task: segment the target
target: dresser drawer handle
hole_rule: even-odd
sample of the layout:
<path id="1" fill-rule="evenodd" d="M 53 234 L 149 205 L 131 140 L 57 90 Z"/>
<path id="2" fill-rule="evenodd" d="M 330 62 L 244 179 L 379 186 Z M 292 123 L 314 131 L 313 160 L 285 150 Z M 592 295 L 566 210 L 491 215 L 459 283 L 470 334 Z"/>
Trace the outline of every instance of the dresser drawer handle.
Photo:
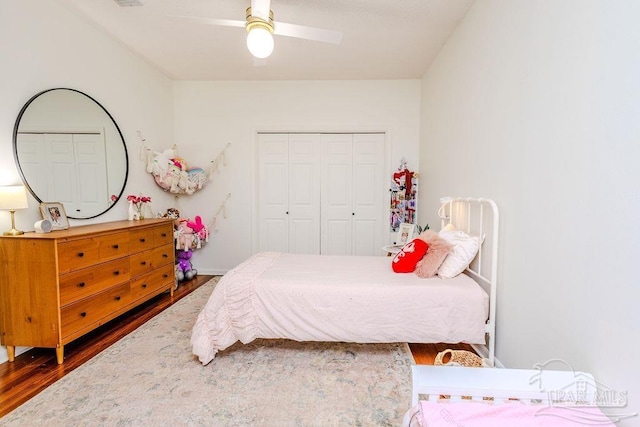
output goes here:
<path id="1" fill-rule="evenodd" d="M 113 247 L 113 249 L 119 249 L 119 245 L 117 244 L 115 244 L 111 247 Z"/>
<path id="2" fill-rule="evenodd" d="M 139 239 L 141 243 L 147 242 L 146 241 L 146 239 L 145 238 L 141 238 Z"/>
<path id="3" fill-rule="evenodd" d="M 170 256 L 168 254 L 164 253 L 162 255 L 163 258 L 167 258 Z"/>
<path id="4" fill-rule="evenodd" d="M 144 289 L 146 289 L 147 285 L 148 284 L 144 283 L 140 286 Z"/>
<path id="5" fill-rule="evenodd" d="M 166 237 L 167 235 L 167 233 L 162 233 L 161 235 L 162 237 Z"/>
<path id="6" fill-rule="evenodd" d="M 80 252 L 76 255 L 79 257 L 84 257 L 84 253 L 82 252 Z"/>
<path id="7" fill-rule="evenodd" d="M 168 278 L 169 277 L 168 274 L 163 274 L 163 278 Z"/>
<path id="8" fill-rule="evenodd" d="M 80 288 L 84 288 L 86 286 L 85 282 L 81 282 L 76 285 Z"/>
<path id="9" fill-rule="evenodd" d="M 118 275 L 121 273 L 117 270 L 112 273 L 117 276 Z"/>
<path id="10" fill-rule="evenodd" d="M 80 316 L 84 318 L 85 316 L 86 318 L 87 314 L 86 312 L 82 312 L 81 311 Z"/>
<path id="11" fill-rule="evenodd" d="M 140 264 L 143 266 L 147 265 L 147 262 L 146 261 L 142 261 Z"/>
<path id="12" fill-rule="evenodd" d="M 121 296 L 116 296 L 115 299 L 116 301 L 120 301 L 121 300 Z"/>

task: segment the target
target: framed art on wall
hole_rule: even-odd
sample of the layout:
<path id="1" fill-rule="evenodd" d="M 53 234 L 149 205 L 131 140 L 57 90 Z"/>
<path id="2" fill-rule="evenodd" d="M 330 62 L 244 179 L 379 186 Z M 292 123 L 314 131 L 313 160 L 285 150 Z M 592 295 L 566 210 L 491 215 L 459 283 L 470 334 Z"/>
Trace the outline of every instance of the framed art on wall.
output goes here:
<path id="1" fill-rule="evenodd" d="M 51 230 L 61 230 L 69 228 L 69 224 L 63 204 L 59 202 L 42 202 L 40 205 L 40 210 L 42 218 L 47 220 L 51 222 Z"/>

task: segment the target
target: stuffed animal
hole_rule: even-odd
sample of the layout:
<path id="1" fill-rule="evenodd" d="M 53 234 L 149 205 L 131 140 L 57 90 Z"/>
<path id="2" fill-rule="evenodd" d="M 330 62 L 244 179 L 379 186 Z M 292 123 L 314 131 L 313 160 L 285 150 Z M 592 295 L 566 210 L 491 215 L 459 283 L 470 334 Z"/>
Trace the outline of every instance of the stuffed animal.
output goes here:
<path id="1" fill-rule="evenodd" d="M 188 221 L 185 219 L 178 219 L 177 222 L 177 226 L 174 232 L 174 236 L 176 243 L 176 250 L 188 250 L 192 249 L 196 247 L 196 243 L 197 235 L 193 231 L 188 225 Z"/>
<path id="2" fill-rule="evenodd" d="M 169 165 L 174 163 L 170 160 L 176 156 L 176 151 L 173 147 L 172 149 L 168 149 L 161 152 L 154 152 L 154 156 L 148 161 L 147 166 L 147 172 L 156 175 L 164 175 L 167 170 Z"/>
<path id="3" fill-rule="evenodd" d="M 201 217 L 197 215 L 196 217 L 195 215 L 194 221 L 191 221 L 187 220 L 187 226 L 192 229 L 195 234 L 200 233 L 200 232 L 205 226 L 202 222 L 202 221 Z"/>
<path id="4" fill-rule="evenodd" d="M 194 278 L 197 274 L 197 270 L 193 268 L 192 264 L 190 260 L 192 256 L 193 250 L 178 250 L 176 254 L 178 262 L 176 272 L 176 274 L 178 281 L 190 280 Z"/>

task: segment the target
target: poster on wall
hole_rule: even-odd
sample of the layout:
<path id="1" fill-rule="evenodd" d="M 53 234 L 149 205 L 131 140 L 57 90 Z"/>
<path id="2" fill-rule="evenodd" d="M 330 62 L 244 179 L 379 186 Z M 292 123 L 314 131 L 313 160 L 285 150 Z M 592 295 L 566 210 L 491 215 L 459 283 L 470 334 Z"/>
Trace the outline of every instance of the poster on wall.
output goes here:
<path id="1" fill-rule="evenodd" d="M 391 195 L 390 200 L 390 232 L 397 232 L 401 224 L 416 224 L 418 180 L 418 173 L 409 170 L 406 165 L 407 163 L 406 159 L 402 158 L 397 171 L 393 173 L 390 190 Z"/>

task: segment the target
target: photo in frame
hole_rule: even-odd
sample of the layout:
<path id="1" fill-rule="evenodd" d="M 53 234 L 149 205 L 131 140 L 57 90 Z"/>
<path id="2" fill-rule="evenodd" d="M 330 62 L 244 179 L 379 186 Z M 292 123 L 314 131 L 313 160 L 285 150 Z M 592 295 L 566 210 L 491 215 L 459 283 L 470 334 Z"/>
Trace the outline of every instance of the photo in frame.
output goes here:
<path id="1" fill-rule="evenodd" d="M 69 224 L 67 216 L 62 203 L 58 202 L 42 202 L 40 205 L 40 210 L 42 218 L 47 220 L 51 222 L 51 230 L 61 230 L 69 228 Z"/>
<path id="2" fill-rule="evenodd" d="M 398 228 L 398 232 L 395 244 L 397 246 L 403 246 L 412 240 L 415 229 L 415 224 L 405 223 L 401 223 Z"/>

